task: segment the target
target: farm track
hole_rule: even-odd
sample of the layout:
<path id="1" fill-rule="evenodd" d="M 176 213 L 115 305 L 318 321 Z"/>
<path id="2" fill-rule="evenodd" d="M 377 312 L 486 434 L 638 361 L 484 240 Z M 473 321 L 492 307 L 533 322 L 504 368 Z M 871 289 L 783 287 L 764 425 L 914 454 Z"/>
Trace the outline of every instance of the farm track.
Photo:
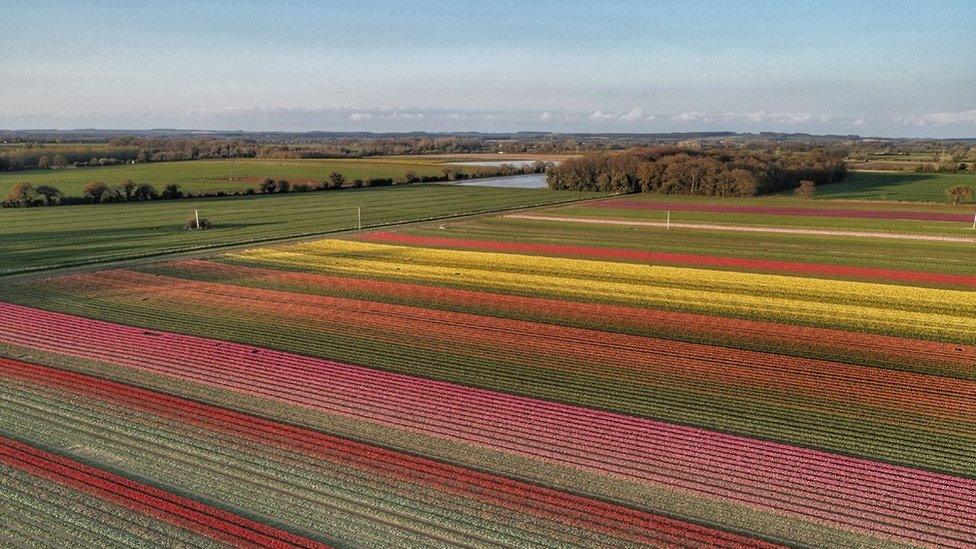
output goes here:
<path id="1" fill-rule="evenodd" d="M 972 507 L 963 494 L 972 493 L 972 487 L 952 484 L 971 481 L 814 452 L 810 454 L 822 463 L 796 461 L 799 449 L 729 436 L 729 440 L 759 448 L 761 453 L 751 456 L 729 442 L 707 451 L 708 433 L 699 430 L 677 435 L 668 429 L 687 429 L 628 417 L 456 387 L 358 369 L 360 374 L 379 376 L 374 389 L 353 380 L 339 382 L 335 372 L 320 361 L 265 351 L 255 354 L 245 347 L 224 343 L 218 347 L 224 353 L 237 350 L 237 354 L 218 359 L 222 364 L 251 363 L 239 374 L 213 370 L 214 364 L 196 366 L 211 374 L 190 379 L 217 384 L 216 377 L 236 384 L 229 387 L 239 390 L 265 383 L 283 398 L 302 406 L 322 408 L 322 401 L 303 396 L 320 379 L 330 379 L 334 390 L 351 383 L 346 412 L 390 423 L 413 417 L 419 427 L 401 423 L 399 427 L 450 437 L 462 436 L 467 443 L 493 445 L 505 451 L 521 452 L 539 459 L 553 459 L 615 475 L 622 475 L 679 486 L 756 506 L 842 524 L 852 521 L 858 527 L 889 534 L 920 518 L 951 520 Z M 965 499 L 930 514 L 931 504 L 950 493 Z M 921 535 L 936 535 L 939 530 L 969 527 L 951 522 L 935 530 L 920 525 Z M 206 359 L 206 349 L 183 347 L 176 354 Z M 781 469 L 756 471 L 756 465 L 779 460 Z M 931 492 L 925 492 L 925 478 L 939 479 Z M 855 504 L 865 493 L 876 495 L 879 500 Z M 807 481 L 797 476 L 796 470 L 815 471 Z M 699 479 L 703 469 L 715 476 L 707 483 Z M 173 368 L 188 368 L 177 365 L 161 371 L 169 375 L 181 375 Z M 390 418 L 376 417 L 377 410 L 387 409 Z M 310 367 L 294 370 L 301 364 L 319 364 L 318 371 Z M 384 402 L 392 393 L 399 396 L 394 402 Z M 843 461 L 844 465 L 828 465 L 831 459 Z M 420 383 L 416 391 L 404 382 Z M 269 368 L 255 368 L 270 359 Z M 752 486 L 758 476 L 765 485 Z M 158 343 L 160 335 L 145 338 Z M 114 333 L 114 339 L 122 339 L 122 333 Z M 167 349 L 175 343 L 167 337 Z M 431 403 L 430 394 L 440 396 Z M 896 483 L 891 477 L 904 477 Z M 569 445 L 560 448 L 562 439 Z M 546 422 L 532 427 L 534 421 Z M 437 402 L 455 403 L 439 406 Z"/>
<path id="2" fill-rule="evenodd" d="M 213 407 L 85 376 L 7 360 L 2 375 L 109 403 L 122 409 L 131 409 L 228 435 L 234 440 L 250 441 L 258 446 L 243 445 L 240 450 L 245 455 L 257 454 L 259 448 L 278 448 L 264 452 L 277 462 L 288 463 L 290 468 L 315 467 L 314 460 L 303 466 L 306 459 L 292 453 L 297 452 L 311 459 L 325 459 L 347 468 L 360 471 L 368 477 L 377 475 L 420 486 L 434 486 L 446 494 L 479 500 L 516 512 L 527 513 L 539 520 L 578 527 L 616 537 L 625 542 L 689 545 L 705 543 L 728 547 L 769 546 L 763 543 L 738 536 L 544 488 L 457 467 L 267 421 Z M 386 486 L 385 490 L 397 493 L 396 484 Z M 526 521 L 512 515 L 513 525 Z M 476 508 L 466 511 L 473 517 L 479 516 Z M 531 521 L 521 527 L 532 529 Z"/>
<path id="3" fill-rule="evenodd" d="M 667 202 L 650 202 L 623 198 L 621 199 L 595 201 L 591 206 L 608 209 L 622 209 L 660 211 L 677 211 L 719 213 L 753 214 L 785 216 L 832 217 L 838 218 L 934 221 L 960 223 L 973 223 L 974 217 L 969 213 L 952 213 L 933 211 L 898 209 L 856 209 L 777 206 L 763 205 L 752 206 L 748 205 L 730 204 Z"/>
<path id="4" fill-rule="evenodd" d="M 673 222 L 672 223 L 660 222 L 579 217 L 523 214 L 506 214 L 505 218 L 572 223 L 583 223 L 612 225 L 653 227 L 718 231 L 826 236 L 923 241 L 961 243 L 974 243 L 976 236 L 964 237 L 892 232 L 794 228 L 725 224 Z"/>

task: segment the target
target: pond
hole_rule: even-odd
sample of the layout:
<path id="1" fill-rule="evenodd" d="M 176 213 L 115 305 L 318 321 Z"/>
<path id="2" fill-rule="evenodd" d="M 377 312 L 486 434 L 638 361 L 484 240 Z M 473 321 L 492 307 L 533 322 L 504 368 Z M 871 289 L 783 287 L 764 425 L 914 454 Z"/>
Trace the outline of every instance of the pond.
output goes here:
<path id="1" fill-rule="evenodd" d="M 509 188 L 526 188 L 530 189 L 547 188 L 546 178 L 545 174 L 523 174 L 525 175 L 503 176 L 499 177 L 479 178 L 458 181 L 450 183 L 455 185 L 466 186 L 496 187 Z"/>
<path id="2" fill-rule="evenodd" d="M 519 168 L 531 166 L 537 161 L 535 160 L 494 160 L 492 161 L 473 161 L 451 162 L 452 165 L 467 166 L 498 167 L 509 165 Z"/>

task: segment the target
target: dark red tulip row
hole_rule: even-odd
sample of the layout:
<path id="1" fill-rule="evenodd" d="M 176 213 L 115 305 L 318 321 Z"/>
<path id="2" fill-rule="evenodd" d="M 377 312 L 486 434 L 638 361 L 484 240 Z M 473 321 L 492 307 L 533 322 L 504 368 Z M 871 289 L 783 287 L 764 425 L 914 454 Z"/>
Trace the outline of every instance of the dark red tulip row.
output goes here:
<path id="1" fill-rule="evenodd" d="M 325 548 L 324 544 L 206 505 L 194 500 L 176 495 L 76 461 L 0 436 L 0 462 L 22 470 L 32 475 L 60 483 L 96 497 L 107 500 L 155 518 L 240 547 L 263 547 L 286 548 L 294 547 Z M 0 359 L 0 372 L 5 373 L 18 367 L 17 363 Z"/>
<path id="2" fill-rule="evenodd" d="M 880 268 L 720 256 L 685 253 L 659 252 L 630 249 L 538 243 L 532 243 L 425 236 L 381 231 L 364 235 L 361 239 L 374 242 L 414 246 L 461 249 L 522 254 L 545 255 L 680 266 L 758 272 L 780 273 L 795 276 L 805 276 L 903 283 L 909 284 L 976 288 L 976 276 L 937 273 Z"/>
<path id="3" fill-rule="evenodd" d="M 369 445 L 255 417 L 233 411 L 63 370 L 0 358 L 0 377 L 13 378 L 106 402 L 128 409 L 151 414 L 266 445 L 302 453 L 377 475 L 435 488 L 452 497 L 471 498 L 497 506 L 630 541 L 649 545 L 706 544 L 719 547 L 773 547 L 766 542 L 540 486 Z M 108 498 L 115 498 L 110 484 L 96 495 Z M 106 473 L 87 467 L 89 474 L 111 476 Z M 189 507 L 201 507 L 195 501 L 187 501 Z M 51 455 L 50 460 L 68 461 Z M 73 479 L 52 478 L 66 483 Z"/>
<path id="4" fill-rule="evenodd" d="M 543 314 L 554 322 L 568 322 L 599 326 L 611 323 L 618 329 L 675 335 L 696 336 L 711 340 L 746 341 L 778 353 L 796 353 L 822 355 L 828 351 L 874 361 L 891 362 L 917 367 L 930 365 L 966 377 L 974 376 L 972 365 L 976 363 L 976 346 L 964 345 L 821 328 L 623 306 L 576 302 L 398 282 L 341 277 L 240 266 L 197 260 L 183 260 L 169 265 L 189 273 L 231 281 L 243 280 L 254 283 L 301 288 L 313 292 L 341 292 L 386 300 L 407 300 L 439 307 L 475 310 L 517 318 L 531 312 Z"/>
<path id="5" fill-rule="evenodd" d="M 0 340 L 115 364 L 343 416 L 614 476 L 678 488 L 764 510 L 896 539 L 959 547 L 976 541 L 976 528 L 970 520 L 976 510 L 976 481 L 665 423 L 377 371 L 314 358 L 188 336 L 154 332 L 5 304 L 0 309 Z"/>

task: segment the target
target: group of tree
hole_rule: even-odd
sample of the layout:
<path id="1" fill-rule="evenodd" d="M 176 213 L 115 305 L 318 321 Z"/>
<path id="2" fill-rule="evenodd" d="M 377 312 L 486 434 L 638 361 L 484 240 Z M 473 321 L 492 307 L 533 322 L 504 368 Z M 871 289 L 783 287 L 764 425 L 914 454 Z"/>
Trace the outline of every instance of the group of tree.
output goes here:
<path id="1" fill-rule="evenodd" d="M 148 183 L 141 183 L 137 184 L 131 180 L 127 180 L 120 185 L 111 187 L 102 182 L 91 182 L 84 187 L 82 194 L 83 201 L 87 203 L 100 203 L 146 201 L 161 199 L 170 200 L 184 198 L 184 193 L 177 184 L 167 184 L 162 192 L 158 191 L 156 187 Z"/>
<path id="2" fill-rule="evenodd" d="M 57 205 L 64 196 L 62 192 L 55 187 L 48 185 L 40 185 L 35 188 L 31 183 L 21 182 L 14 185 L 9 192 L 3 204 L 5 206 L 27 207 L 41 205 Z"/>
<path id="3" fill-rule="evenodd" d="M 974 195 L 974 191 L 973 187 L 964 185 L 956 185 L 946 190 L 947 198 L 950 204 L 959 204 L 971 201 Z"/>
<path id="4" fill-rule="evenodd" d="M 847 170 L 842 156 L 819 149 L 804 152 L 784 153 L 730 149 L 696 150 L 665 146 L 636 148 L 621 152 L 595 152 L 570 159 L 547 170 L 547 181 L 551 189 L 628 193 L 644 192 L 648 193 L 714 196 L 749 196 L 797 188 L 803 181 L 810 181 L 814 186 L 840 181 L 846 177 Z"/>
<path id="5" fill-rule="evenodd" d="M 41 185 L 35 186 L 27 182 L 21 182 L 14 185 L 0 206 L 5 207 L 28 207 L 61 205 L 143 201 L 162 199 L 170 200 L 183 198 L 186 196 L 177 184 L 167 184 L 161 193 L 154 185 L 146 183 L 137 184 L 130 179 L 120 185 L 111 187 L 102 182 L 96 181 L 85 184 L 81 196 L 67 196 L 57 188 L 49 185 Z"/>
<path id="6" fill-rule="evenodd" d="M 540 173 L 553 165 L 549 163 L 537 163 L 526 167 L 519 167 L 508 165 L 478 169 L 470 172 L 454 168 L 445 168 L 440 175 L 419 175 L 409 170 L 401 179 L 371 177 L 348 179 L 340 172 L 332 172 L 325 180 L 316 183 L 306 182 L 292 183 L 284 179 L 276 180 L 266 177 L 254 188 L 249 188 L 234 192 L 220 191 L 197 193 L 184 192 L 178 184 L 166 184 L 161 191 L 149 183 L 136 183 L 130 179 L 118 185 L 110 186 L 100 181 L 94 181 L 84 185 L 81 196 L 66 196 L 58 188 L 48 185 L 34 186 L 28 182 L 16 183 L 0 207 L 21 207 L 149 201 L 154 200 L 172 200 L 184 198 L 213 198 L 230 196 L 321 191 L 348 188 L 380 187 L 401 184 L 452 181 L 471 178 L 494 177 L 525 173 Z"/>
<path id="7" fill-rule="evenodd" d="M 247 158 L 257 156 L 261 147 L 256 143 L 240 140 L 205 138 L 177 139 L 171 138 L 145 138 L 119 137 L 105 143 L 49 144 L 40 143 L 0 149 L 0 171 L 12 171 L 30 169 L 58 169 L 109 166 L 120 164 L 227 158 Z"/>

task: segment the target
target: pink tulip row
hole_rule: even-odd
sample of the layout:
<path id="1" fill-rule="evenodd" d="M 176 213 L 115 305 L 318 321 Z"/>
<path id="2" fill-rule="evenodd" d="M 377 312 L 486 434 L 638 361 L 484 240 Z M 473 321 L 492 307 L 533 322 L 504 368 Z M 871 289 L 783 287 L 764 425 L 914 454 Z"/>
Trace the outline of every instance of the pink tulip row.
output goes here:
<path id="1" fill-rule="evenodd" d="M 633 542 L 651 545 L 705 544 L 720 547 L 771 547 L 768 543 L 730 533 L 487 473 L 472 470 L 279 423 L 208 405 L 55 368 L 0 359 L 0 377 L 8 377 L 113 404 L 127 410 L 135 410 L 290 451 L 297 451 L 362 471 L 379 478 L 394 478 L 408 483 L 431 487 L 457 498 L 480 500 L 499 507 Z"/>
<path id="2" fill-rule="evenodd" d="M 976 528 L 970 519 L 976 511 L 976 482 L 966 479 L 620 415 L 371 370 L 318 359 L 182 335 L 158 333 L 5 304 L 0 307 L 0 340 L 80 357 L 106 361 L 146 371 L 297 405 L 329 414 L 361 419 L 384 425 L 628 479 L 685 489 L 702 495 L 822 523 L 846 527 L 888 538 L 960 547 L 976 542 Z"/>

